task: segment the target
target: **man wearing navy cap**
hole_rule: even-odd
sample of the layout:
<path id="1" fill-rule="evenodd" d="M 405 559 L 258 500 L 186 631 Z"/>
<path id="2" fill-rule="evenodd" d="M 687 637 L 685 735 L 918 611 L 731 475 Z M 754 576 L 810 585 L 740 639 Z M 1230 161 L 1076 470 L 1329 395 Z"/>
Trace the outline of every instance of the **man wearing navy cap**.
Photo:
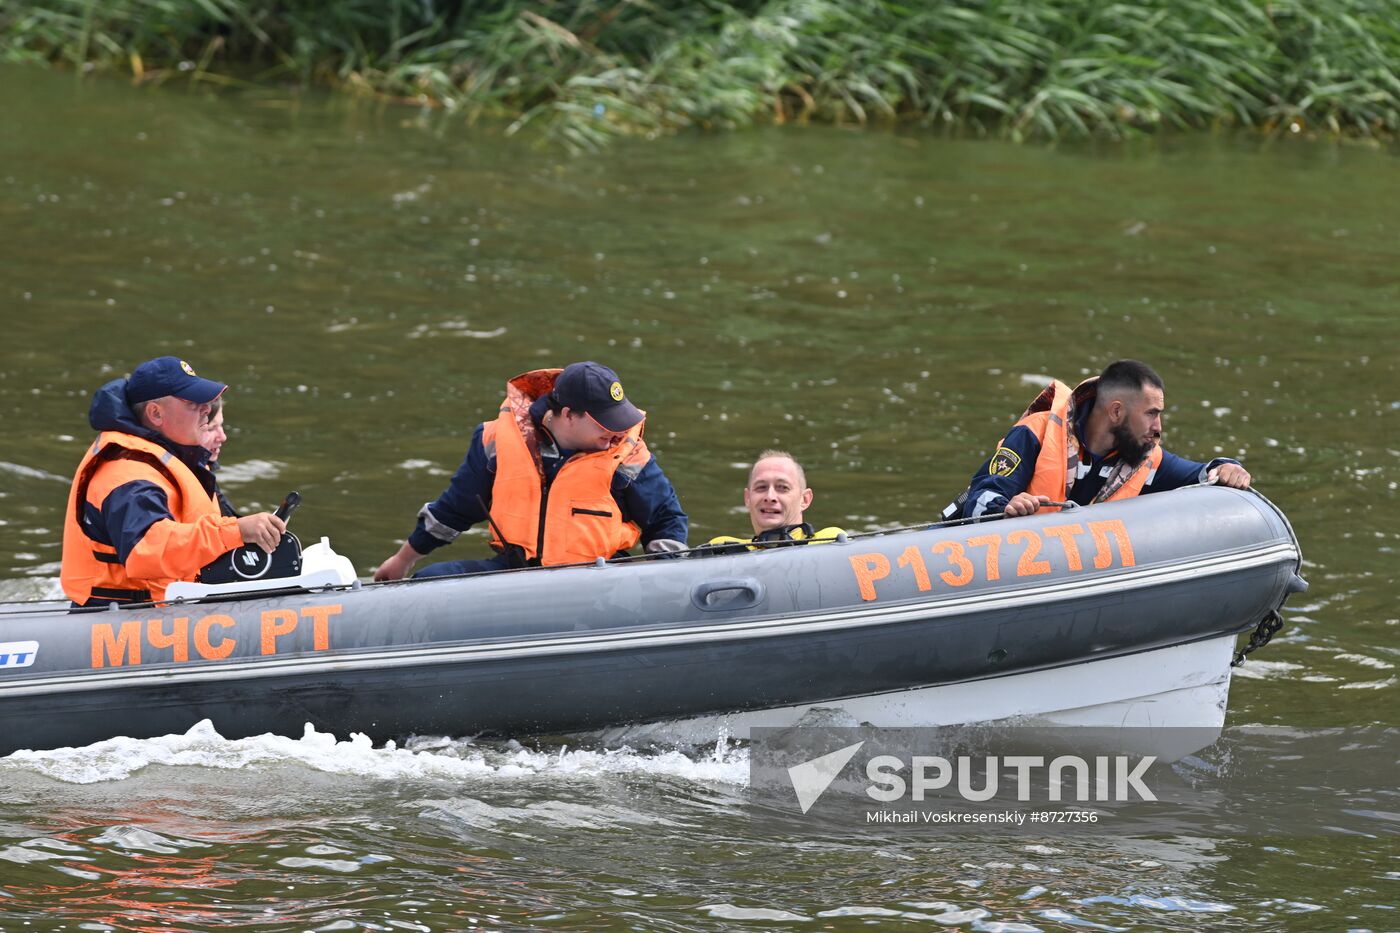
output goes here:
<path id="1" fill-rule="evenodd" d="M 273 551 L 285 529 L 282 520 L 266 512 L 239 518 L 222 516 L 215 494 L 217 487 L 207 465 L 208 451 L 199 445 L 212 403 L 228 386 L 198 376 L 186 361 L 168 355 L 141 363 L 127 379 L 113 380 L 95 392 L 88 422 L 99 433 L 76 470 L 65 517 L 61 585 L 77 607 L 161 600 L 168 585 L 178 580 L 194 580 L 200 569 L 217 557 L 246 543 Z"/>
<path id="2" fill-rule="evenodd" d="M 477 426 L 464 461 L 445 492 L 420 510 L 417 525 L 405 544 L 375 571 L 376 581 L 404 578 L 419 559 L 481 521 L 489 522 L 496 558 L 440 563 L 423 568 L 418 577 L 484 572 L 522 566 L 555 566 L 618 556 L 640 542 L 649 554 L 684 549 L 689 523 L 671 484 L 641 439 L 646 415 L 628 399 L 616 372 L 595 362 L 578 362 L 562 369 L 536 370 L 510 379 L 498 418 Z"/>

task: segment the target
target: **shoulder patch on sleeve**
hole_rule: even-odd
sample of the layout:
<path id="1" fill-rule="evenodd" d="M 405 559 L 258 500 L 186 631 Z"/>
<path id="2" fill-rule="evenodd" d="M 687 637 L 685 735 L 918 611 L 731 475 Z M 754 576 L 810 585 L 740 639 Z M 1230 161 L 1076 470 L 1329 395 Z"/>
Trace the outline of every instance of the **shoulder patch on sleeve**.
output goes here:
<path id="1" fill-rule="evenodd" d="M 988 469 L 990 475 L 1008 477 L 1014 474 L 1021 464 L 1021 456 L 1013 450 L 1003 446 L 998 449 L 991 459 Z"/>

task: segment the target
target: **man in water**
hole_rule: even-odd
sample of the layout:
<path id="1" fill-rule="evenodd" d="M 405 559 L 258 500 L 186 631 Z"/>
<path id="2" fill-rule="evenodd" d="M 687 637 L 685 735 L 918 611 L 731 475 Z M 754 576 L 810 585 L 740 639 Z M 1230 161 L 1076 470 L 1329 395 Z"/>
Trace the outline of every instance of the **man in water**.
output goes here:
<path id="1" fill-rule="evenodd" d="M 816 531 L 803 519 L 814 498 L 813 490 L 807 486 L 804 469 L 790 453 L 771 449 L 763 451 L 750 470 L 743 497 L 751 522 L 753 537 L 747 540 L 731 536 L 722 536 L 711 539 L 710 545 L 733 545 L 780 541 L 831 541 L 844 532 L 840 528 L 828 527 Z"/>
<path id="2" fill-rule="evenodd" d="M 476 426 L 465 459 L 445 492 L 420 510 L 416 528 L 402 547 L 375 571 L 375 580 L 397 580 L 407 575 L 422 556 L 450 542 L 477 522 L 489 521 L 495 558 L 432 564 L 416 574 L 420 577 L 483 572 L 525 566 L 547 566 L 611 558 L 640 543 L 648 554 L 683 550 L 689 526 L 673 488 L 642 439 L 645 414 L 628 400 L 615 372 L 595 362 L 577 362 L 563 369 L 534 370 L 509 380 L 498 418 Z"/>
<path id="3" fill-rule="evenodd" d="M 126 379 L 113 380 L 96 391 L 89 413 L 89 423 L 99 433 L 75 472 L 66 512 L 60 580 L 65 592 L 77 607 L 162 599 L 167 585 L 178 580 L 192 581 L 206 564 L 245 543 L 274 551 L 285 528 L 282 520 L 268 512 L 237 518 L 221 515 L 213 476 L 207 468 L 208 451 L 201 445 L 211 403 L 222 395 L 227 385 L 198 377 L 187 362 L 168 355 L 144 362 Z"/>
<path id="4" fill-rule="evenodd" d="M 1188 460 L 1160 448 L 1165 391 L 1161 378 L 1146 364 L 1133 360 L 1118 360 L 1072 390 L 1057 379 L 1039 395 L 974 476 L 967 490 L 944 513 L 944 518 L 973 518 L 1001 512 L 1010 517 L 1032 514 L 1062 500 L 1084 505 L 1165 491 L 1207 481 L 1242 489 L 1249 488 L 1251 476 L 1237 460 L 1219 457 L 1205 463 Z"/>

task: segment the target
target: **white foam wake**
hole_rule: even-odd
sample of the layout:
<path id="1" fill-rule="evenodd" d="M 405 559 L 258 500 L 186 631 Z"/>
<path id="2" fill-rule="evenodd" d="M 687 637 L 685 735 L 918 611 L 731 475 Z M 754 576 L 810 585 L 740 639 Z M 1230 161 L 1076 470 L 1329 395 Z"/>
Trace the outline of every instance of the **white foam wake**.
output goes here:
<path id="1" fill-rule="evenodd" d="M 292 763 L 325 773 L 383 779 L 528 779 L 538 775 L 597 776 L 635 773 L 741 786 L 748 784 L 748 751 L 720 738 L 710 750 L 688 755 L 678 750 L 644 753 L 627 748 L 594 750 L 586 748 L 531 749 L 512 742 L 497 746 L 479 746 L 468 740 L 418 738 L 401 747 L 392 742 L 378 748 L 362 733 L 342 741 L 307 724 L 299 740 L 270 734 L 235 740 L 223 738 L 206 719 L 185 732 L 148 739 L 115 738 L 84 747 L 37 752 L 22 749 L 0 760 L 0 772 L 31 771 L 68 783 L 87 784 L 122 780 L 145 768 L 156 765 L 226 769 L 255 769 Z"/>

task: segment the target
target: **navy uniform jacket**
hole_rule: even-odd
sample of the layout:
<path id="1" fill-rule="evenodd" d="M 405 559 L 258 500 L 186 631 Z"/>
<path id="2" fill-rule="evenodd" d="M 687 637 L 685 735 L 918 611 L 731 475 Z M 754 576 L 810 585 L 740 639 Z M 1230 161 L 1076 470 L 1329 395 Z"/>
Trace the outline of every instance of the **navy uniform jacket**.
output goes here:
<path id="1" fill-rule="evenodd" d="M 420 511 L 417 525 L 408 539 L 410 546 L 420 554 L 426 554 L 452 541 L 463 532 L 486 519 L 492 496 L 496 467 L 495 455 L 488 458 L 482 439 L 484 425 L 477 425 L 464 460 L 445 491 Z M 652 457 L 632 480 L 619 470 L 614 474 L 611 491 L 624 521 L 634 522 L 640 527 L 642 546 L 654 540 L 668 539 L 686 543 L 688 534 L 688 519 L 681 507 L 672 484 Z M 547 488 L 563 465 L 576 451 L 556 449 L 547 430 L 540 429 L 541 462 Z M 547 399 L 539 399 L 531 406 L 531 416 L 538 425 L 547 407 Z"/>
<path id="2" fill-rule="evenodd" d="M 963 504 L 961 517 L 971 518 L 1002 511 L 1010 498 L 1026 490 L 1030 483 L 1041 448 L 1040 440 L 1030 428 L 1016 425 L 1000 444 L 1021 458 L 1009 475 L 993 475 L 990 471 L 992 456 L 975 472 Z M 1163 450 L 1163 458 L 1159 467 L 1147 480 L 1140 494 L 1166 491 L 1205 481 L 1209 471 L 1222 464 L 1239 462 L 1231 458 L 1216 458 L 1206 463 L 1192 461 Z M 1084 443 L 1082 431 L 1092 405 L 1077 416 L 1074 426 L 1082 454 L 1089 457 L 1088 462 L 1082 462 L 1069 499 L 1081 505 L 1091 504 L 1119 458 L 1116 449 L 1101 457 L 1093 454 Z"/>

